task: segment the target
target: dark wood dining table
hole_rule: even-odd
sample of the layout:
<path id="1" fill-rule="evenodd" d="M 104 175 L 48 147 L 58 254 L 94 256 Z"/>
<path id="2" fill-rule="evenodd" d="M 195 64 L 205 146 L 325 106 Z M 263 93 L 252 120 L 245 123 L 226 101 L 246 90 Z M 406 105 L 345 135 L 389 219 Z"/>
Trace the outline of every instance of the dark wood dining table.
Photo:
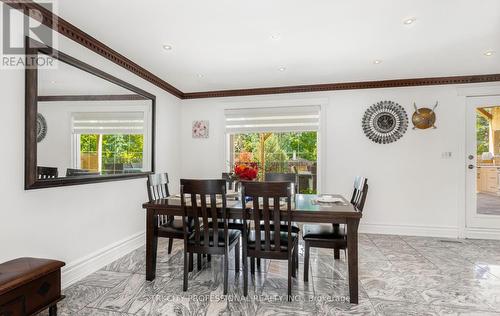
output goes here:
<path id="1" fill-rule="evenodd" d="M 300 194 L 295 194 L 291 220 L 295 222 L 310 223 L 320 223 L 343 224 L 347 224 L 347 251 L 349 282 L 349 289 L 350 303 L 358 304 L 358 228 L 362 213 L 356 210 L 345 198 L 340 195 L 333 195 L 334 197 L 342 199 L 343 203 L 330 203 L 326 204 L 313 202 L 318 195 Z M 143 208 L 146 209 L 146 279 L 150 281 L 154 280 L 156 271 L 157 234 L 158 216 L 160 215 L 183 216 L 179 197 L 170 197 L 149 202 L 143 204 Z M 241 201 L 227 199 L 227 212 L 230 219 L 243 219 L 243 210 Z M 281 216 L 284 221 L 288 219 L 287 212 L 283 210 Z"/>

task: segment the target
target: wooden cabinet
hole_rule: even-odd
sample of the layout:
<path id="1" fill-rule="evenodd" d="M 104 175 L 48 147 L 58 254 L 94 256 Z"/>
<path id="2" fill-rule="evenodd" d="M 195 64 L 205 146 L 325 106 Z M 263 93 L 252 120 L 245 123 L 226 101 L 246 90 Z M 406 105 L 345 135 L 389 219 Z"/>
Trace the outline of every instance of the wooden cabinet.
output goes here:
<path id="1" fill-rule="evenodd" d="M 499 168 L 493 167 L 478 167 L 477 172 L 477 191 L 480 192 L 490 193 L 497 194 L 500 192 L 499 185 Z"/>
<path id="2" fill-rule="evenodd" d="M 61 300 L 64 296 L 61 295 L 61 273 L 60 269 L 65 263 L 54 260 L 31 258 L 19 258 L 0 264 L 0 316 L 15 316 L 34 315 L 49 307 L 49 315 L 57 315 L 57 302 Z"/>

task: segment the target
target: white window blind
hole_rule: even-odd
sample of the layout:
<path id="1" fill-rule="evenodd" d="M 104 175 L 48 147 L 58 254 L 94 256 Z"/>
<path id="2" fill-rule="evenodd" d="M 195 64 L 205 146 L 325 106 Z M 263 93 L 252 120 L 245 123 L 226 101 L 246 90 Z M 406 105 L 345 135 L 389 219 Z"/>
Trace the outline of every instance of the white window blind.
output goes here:
<path id="1" fill-rule="evenodd" d="M 146 129 L 145 126 L 145 113 L 140 111 L 135 111 L 131 112 L 81 112 L 72 114 L 72 133 L 75 134 L 144 134 Z"/>
<path id="2" fill-rule="evenodd" d="M 315 131 L 319 130 L 320 124 L 320 106 L 295 106 L 291 107 L 275 107 L 236 109 L 225 109 L 226 132 L 231 134 L 238 133 L 261 132 L 276 132 L 299 131 Z"/>

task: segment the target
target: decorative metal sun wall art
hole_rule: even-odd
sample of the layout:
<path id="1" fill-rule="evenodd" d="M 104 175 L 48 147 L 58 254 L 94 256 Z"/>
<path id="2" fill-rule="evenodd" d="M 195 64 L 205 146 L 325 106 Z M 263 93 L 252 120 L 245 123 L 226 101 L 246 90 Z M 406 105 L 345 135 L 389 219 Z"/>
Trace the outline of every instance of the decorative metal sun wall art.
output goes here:
<path id="1" fill-rule="evenodd" d="M 408 128 L 408 117 L 406 112 L 402 106 L 392 101 L 381 101 L 366 110 L 362 120 L 362 124 L 363 130 L 366 136 L 373 141 L 380 144 L 386 144 L 394 142 L 401 138 Z"/>
<path id="2" fill-rule="evenodd" d="M 42 114 L 38 113 L 37 116 L 37 142 L 41 142 L 46 136 L 47 132 L 47 124 L 46 120 Z"/>

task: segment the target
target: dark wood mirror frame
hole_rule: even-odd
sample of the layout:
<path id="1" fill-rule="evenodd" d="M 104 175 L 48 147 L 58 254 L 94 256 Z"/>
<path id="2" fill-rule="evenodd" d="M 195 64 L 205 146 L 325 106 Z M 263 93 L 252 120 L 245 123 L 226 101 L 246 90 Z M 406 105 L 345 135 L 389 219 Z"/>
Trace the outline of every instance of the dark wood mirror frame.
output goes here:
<path id="1" fill-rule="evenodd" d="M 144 177 L 155 172 L 155 113 L 156 97 L 153 95 L 143 90 L 98 69 L 75 58 L 56 50 L 51 47 L 47 47 L 26 36 L 25 47 L 26 60 L 25 77 L 25 190 L 54 187 L 123 180 Z M 138 95 L 129 95 L 135 99 L 147 99 L 152 101 L 151 130 L 151 171 L 136 173 L 115 175 L 81 176 L 67 177 L 47 179 L 38 179 L 37 172 L 37 133 L 38 93 L 38 67 L 31 62 L 30 56 L 36 56 L 41 53 L 46 55 L 103 79 L 136 93 Z"/>

